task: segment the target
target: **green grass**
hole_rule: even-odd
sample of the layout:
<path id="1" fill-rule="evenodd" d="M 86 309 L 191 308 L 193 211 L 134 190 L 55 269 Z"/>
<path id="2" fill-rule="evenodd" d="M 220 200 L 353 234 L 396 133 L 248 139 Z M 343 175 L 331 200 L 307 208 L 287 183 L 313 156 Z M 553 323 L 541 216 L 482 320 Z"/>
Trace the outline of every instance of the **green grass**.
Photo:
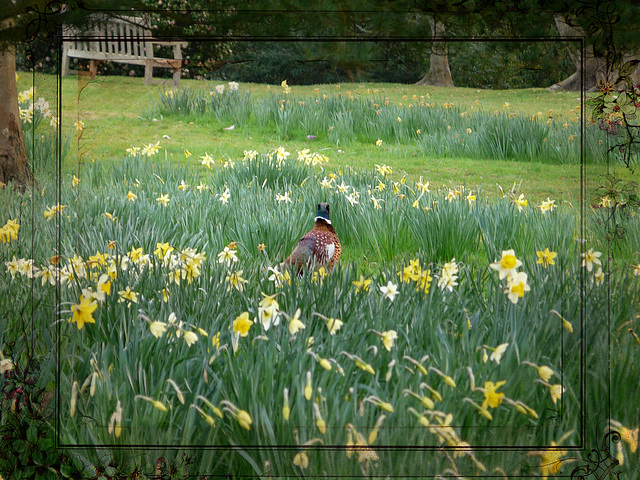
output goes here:
<path id="1" fill-rule="evenodd" d="M 322 189 L 323 171 L 292 159 L 277 166 L 271 155 L 214 171 L 145 158 L 121 158 L 84 165 L 78 187 L 65 178 L 62 191 L 63 214 L 46 221 L 42 212 L 50 203 L 39 193 L 32 198 L 35 219 L 21 214 L 20 197 L 3 190 L 3 216 L 21 220 L 20 241 L 1 246 L 4 262 L 16 255 L 33 258 L 35 267 L 47 266 L 51 254 L 62 253 L 64 267 L 75 254 L 86 260 L 100 252 L 109 253 L 108 265 L 84 267 L 94 276 L 81 276 L 61 287 L 61 323 L 46 322 L 52 336 L 58 328 L 64 352 L 60 381 L 62 442 L 76 444 L 164 444 L 242 446 L 240 450 L 225 450 L 214 468 L 207 454 L 197 454 L 199 472 L 236 471 L 246 475 L 260 472 L 268 461 L 276 475 L 321 474 L 332 475 L 426 471 L 436 474 L 452 467 L 471 475 L 479 467 L 469 458 L 429 457 L 428 463 L 408 453 L 376 451 L 380 461 L 366 464 L 344 455 L 348 423 L 366 438 L 381 414 L 387 415 L 374 446 L 393 445 L 439 446 L 437 432 L 420 426 L 413 412 L 425 415 L 434 425 L 438 414 L 429 413 L 405 390 L 430 395 L 421 385 L 425 382 L 443 396 L 434 409 L 452 414 L 455 434 L 472 445 L 545 445 L 573 429 L 568 445 L 579 442 L 580 376 L 578 350 L 580 343 L 580 277 L 585 274 L 587 319 L 597 318 L 608 294 L 605 286 L 597 286 L 580 265 L 580 242 L 576 242 L 575 215 L 567 203 L 545 214 L 529 206 L 520 213 L 508 199 L 492 200 L 479 193 L 472 208 L 463 194 L 447 201 L 448 190 L 425 193 L 418 201 L 432 210 L 411 207 L 418 194 L 400 184 L 400 196 L 393 193 L 393 180 L 383 180 L 382 209 L 376 210 L 366 196 L 375 179 L 376 171 L 345 170 L 339 179 L 360 193 L 361 203 L 351 206 L 343 193 Z M 276 288 L 266 268 L 278 264 L 310 225 L 314 213 L 308 208 L 324 193 L 332 206 L 332 218 L 346 251 L 338 269 L 319 283 L 308 276 Z M 523 402 L 543 418 L 547 409 L 563 411 L 562 431 L 551 430 L 539 419 L 523 415 L 506 403 L 491 411 L 494 420 L 485 420 L 465 398 L 482 403 L 483 393 L 471 389 L 467 366 L 472 369 L 477 387 L 488 381 L 507 380 L 502 390 L 510 400 Z M 307 328 L 292 336 L 286 318 L 268 330 L 254 323 L 247 338 L 240 338 L 237 354 L 228 328 L 241 312 L 257 317 L 261 292 L 275 294 L 281 311 L 292 316 L 298 307 Z M 132 261 L 114 268 L 110 294 L 81 331 L 67 321 L 84 288 L 93 285 L 109 264 L 119 265 L 134 247 L 150 255 L 151 268 Z M 617 328 L 637 313 L 637 281 L 626 262 L 603 260 L 610 288 L 621 301 L 612 307 L 612 327 Z M 532 289 L 513 305 L 502 291 L 506 282 L 488 267 L 507 248 L 514 248 Z M 197 276 L 178 285 L 168 278 L 175 267 L 160 261 L 154 252 L 158 242 L 173 245 L 176 255 L 190 247 L 207 255 Z M 22 273 L 13 278 L 3 269 L 3 311 L 16 312 L 31 282 Z M 537 463 L 524 464 L 477 451 L 477 460 L 490 470 L 497 467 L 513 475 L 540 471 Z M 550 383 L 562 383 L 567 390 L 556 405 L 545 386 L 535 382 L 536 372 L 522 361 L 548 365 L 559 374 Z M 414 281 L 400 282 L 397 274 L 415 258 L 434 277 L 428 293 L 417 291 Z M 169 322 L 171 312 L 199 340 L 190 348 L 171 326 L 159 340 L 151 334 L 149 321 Z M 295 434 L 301 444 L 319 438 L 326 445 L 343 446 L 338 450 L 309 450 L 310 467 L 302 471 L 291 463 L 298 450 Z M 221 408 L 226 400 L 250 413 L 253 423 L 247 432 L 228 411 L 218 419 L 201 397 Z M 438 287 L 442 266 L 454 256 L 459 265 L 458 285 L 449 292 Z M 123 433 L 119 438 L 85 420 L 92 417 L 106 427 L 119 400 L 121 404 Z M 323 434 L 316 425 L 315 406 L 303 396 L 307 370 L 311 372 L 314 391 L 327 431 Z M 217 253 L 232 241 L 237 241 L 239 262 L 230 267 L 217 262 Z M 558 253 L 556 264 L 545 269 L 536 263 L 535 251 L 546 247 Z M 509 343 L 500 363 L 482 361 L 482 346 L 494 347 Z M 392 329 L 399 333 L 396 344 L 388 353 L 372 330 L 383 332 Z M 457 387 L 451 388 L 433 369 L 424 377 L 407 356 L 452 377 Z M 243 291 L 228 288 L 228 272 L 242 270 L 247 282 Z M 49 302 L 56 289 L 35 280 L 35 298 Z M 342 320 L 345 325 L 333 336 L 315 313 Z M 309 337 L 314 337 L 313 352 L 320 358 L 333 359 L 332 371 L 325 371 L 307 351 Z M 401 291 L 393 302 L 383 297 L 378 287 L 394 281 Z M 386 412 L 364 400 L 372 395 L 392 404 L 395 412 Z M 128 287 L 139 294 L 137 303 L 120 302 L 118 292 Z M 73 418 L 69 409 L 73 381 L 82 387 Z M 362 274 L 372 281 L 368 292 L 356 293 L 353 283 Z M 342 352 L 356 355 L 373 368 L 375 375 L 365 372 Z M 574 334 L 564 331 L 551 310 L 559 311 L 573 326 Z M 283 388 L 289 388 L 290 420 L 282 418 Z M 277 203 L 275 193 L 291 191 L 292 204 Z M 63 249 L 57 253 L 50 246 L 59 226 Z M 191 405 L 196 405 L 216 421 L 212 429 Z M 616 419 L 631 426 L 635 412 L 618 413 Z M 163 413 L 139 396 L 161 401 L 169 410 Z M 226 349 L 216 352 L 211 340 L 217 333 Z M 227 205 L 218 200 L 226 185 L 232 194 Z M 175 380 L 185 398 L 184 405 L 167 379 Z M 155 199 L 168 192 L 170 204 L 164 208 Z M 292 450 L 270 451 L 265 445 L 288 445 Z M 37 322 L 47 321 L 48 312 L 36 310 Z M 205 179 L 211 188 L 198 191 L 195 186 Z M 589 248 L 601 245 L 595 236 L 586 244 Z M 162 301 L 162 288 L 170 290 L 168 303 Z M 629 363 L 637 353 L 624 346 Z M 630 238 L 626 252 L 640 247 Z M 128 190 L 138 195 L 134 202 L 126 200 Z M 588 338 L 603 334 L 591 326 Z M 354 252 L 365 251 L 365 258 L 354 258 Z M 192 187 L 178 190 L 182 180 Z M 95 382 L 94 396 L 87 382 Z"/>
<path id="2" fill-rule="evenodd" d="M 406 171 L 412 181 L 422 176 L 434 185 L 463 184 L 470 188 L 481 188 L 488 193 L 496 192 L 496 183 L 507 189 L 515 183 L 522 185 L 522 192 L 533 201 L 538 203 L 550 196 L 578 205 L 580 192 L 580 167 L 574 163 L 515 162 L 492 155 L 490 150 L 485 154 L 477 148 L 438 154 L 432 150 L 438 143 L 403 142 L 385 141 L 380 149 L 371 142 L 358 141 L 345 145 L 330 138 L 328 133 L 312 132 L 319 137 L 314 142 L 306 139 L 307 132 L 292 139 L 282 138 L 275 128 L 264 128 L 259 125 L 237 126 L 232 132 L 223 130 L 235 122 L 221 122 L 209 115 L 190 115 L 148 116 L 153 104 L 158 104 L 163 86 L 145 87 L 140 78 L 98 77 L 79 92 L 77 77 L 67 77 L 62 80 L 62 121 L 65 134 L 72 133 L 71 153 L 65 162 L 65 170 L 78 171 L 73 163 L 120 157 L 126 148 L 159 142 L 170 161 L 181 162 L 184 148 L 192 152 L 191 163 L 197 164 L 199 157 L 207 153 L 218 159 L 222 158 L 241 159 L 245 150 L 252 149 L 262 152 L 281 145 L 293 152 L 307 148 L 327 154 L 334 169 L 348 165 L 354 168 L 370 168 L 375 164 L 389 164 L 394 170 L 397 179 Z M 441 110 L 442 103 L 453 102 L 457 111 L 470 113 L 465 122 L 479 112 L 485 115 L 515 113 L 518 118 L 527 119 L 541 111 L 545 119 L 550 109 L 558 125 L 566 122 L 571 126 L 565 130 L 560 126 L 560 134 L 578 134 L 575 107 L 580 104 L 576 92 L 552 92 L 542 89 L 511 91 L 480 91 L 472 89 L 447 89 L 406 85 L 370 84 L 345 84 L 339 90 L 329 85 L 293 87 L 294 96 L 310 95 L 310 100 L 324 94 L 334 98 L 339 94 L 346 98 L 347 93 L 358 100 L 387 96 L 393 108 L 415 102 L 413 96 L 430 94 L 428 101 Z M 256 100 L 272 97 L 282 90 L 280 86 L 242 84 L 239 91 L 248 92 Z M 607 168 L 603 163 L 589 163 L 586 177 L 595 183 L 587 192 L 590 197 Z M 53 98 L 56 77 L 46 76 L 37 78 L 39 93 L 48 98 Z M 185 80 L 179 88 L 209 91 L 216 83 Z M 78 143 L 73 125 L 79 119 L 85 123 L 85 129 Z M 32 77 L 23 73 L 20 78 L 20 88 L 27 88 Z M 630 175 L 623 170 L 619 174 L 626 179 Z M 464 138 L 466 128 L 456 132 Z M 126 102 L 122 102 L 122 92 L 126 92 Z"/>
<path id="3" fill-rule="evenodd" d="M 77 108 L 86 127 L 80 140 L 80 163 L 73 145 L 64 160 L 60 193 L 45 158 L 33 160 L 42 188 L 24 197 L 8 189 L 0 190 L 0 224 L 15 218 L 21 226 L 18 239 L 0 244 L 0 309 L 3 313 L 0 346 L 16 340 L 22 321 L 34 321 L 39 347 L 46 355 L 58 339 L 61 443 L 105 446 L 81 451 L 88 458 L 130 455 L 130 444 L 156 446 L 169 460 L 175 454 L 161 445 L 217 445 L 219 452 L 196 451 L 196 473 L 254 475 L 267 471 L 276 476 L 410 475 L 476 475 L 493 471 L 522 476 L 541 474 L 540 458 L 519 451 L 493 452 L 482 447 L 502 445 L 543 448 L 569 434 L 563 445 L 599 445 L 606 417 L 581 430 L 581 415 L 601 411 L 608 369 L 615 389 L 610 412 L 625 426 L 635 429 L 640 411 L 630 403 L 639 351 L 628 329 L 638 329 L 638 277 L 632 273 L 640 247 L 640 214 L 622 219 L 628 232 L 613 249 L 602 233 L 608 209 L 588 209 L 581 232 L 577 196 L 579 165 L 469 158 L 424 158 L 409 141 L 380 147 L 354 141 L 340 153 L 327 141 L 284 141 L 266 128 L 253 138 L 240 127 L 227 132 L 217 120 L 171 114 L 155 121 L 146 118 L 155 89 L 142 87 L 140 79 L 99 78 L 83 90 L 79 105 L 70 99 L 78 87 L 70 78 L 63 81 L 63 127 L 69 131 Z M 337 269 L 321 281 L 309 275 L 276 285 L 268 268 L 277 266 L 311 226 L 319 198 L 327 200 L 344 252 Z M 287 317 L 268 329 L 257 321 L 234 348 L 233 321 L 244 312 L 256 319 L 263 294 L 275 295 L 279 311 L 293 317 L 298 308 L 305 328 L 292 335 Z M 75 264 L 76 278 L 57 287 L 30 276 L 24 267 L 13 276 L 4 262 L 30 258 L 41 272 L 56 253 L 62 256 L 61 268 Z M 534 113 L 537 95 L 550 103 L 572 97 L 542 92 L 457 92 L 473 106 L 474 93 L 485 103 L 500 109 L 505 101 Z M 489 266 L 513 248 L 531 288 L 513 304 L 504 292 L 508 282 Z M 71 322 L 71 308 L 106 274 L 112 288 L 81 330 Z M 507 400 L 489 409 L 493 420 L 481 416 L 471 402 L 483 404 L 485 381 L 504 381 L 498 392 L 535 410 L 536 416 L 520 412 Z M 456 433 L 448 442 L 468 441 L 476 456 L 455 457 L 453 451 L 388 450 L 385 446 L 441 447 L 445 431 Z M 345 452 L 354 429 L 371 445 L 379 459 L 367 462 Z M 548 366 L 556 373 L 549 381 L 567 389 L 557 403 L 526 361 Z M 581 265 L 581 253 L 591 248 L 602 252 L 603 285 Z M 433 278 L 427 292 L 411 279 L 399 281 L 412 260 Z M 228 402 L 249 413 L 253 423 L 245 430 L 228 408 L 219 418 L 203 399 L 222 409 Z M 328 155 L 328 165 L 311 166 L 295 158 L 304 147 Z M 155 156 L 126 156 L 125 148 L 158 142 L 163 146 Z M 376 86 L 396 102 L 419 88 L 411 86 Z M 437 284 L 455 256 L 458 284 L 448 290 Z M 238 262 L 228 265 L 218 261 L 218 253 L 236 241 Z M 546 268 L 537 263 L 537 250 L 557 251 L 556 263 Z M 107 429 L 119 402 L 122 410 L 122 436 Z M 235 162 L 205 168 L 198 157 L 206 153 Z M 394 347 L 387 351 L 376 332 L 396 331 Z M 625 469 L 635 471 L 639 460 L 624 443 Z M 500 361 L 482 359 L 498 345 L 509 343 Z M 318 314 L 345 322 L 333 335 Z M 243 290 L 233 289 L 226 277 L 242 270 Z M 380 290 L 391 281 L 400 289 L 393 302 Z M 552 212 L 535 208 L 547 195 L 557 202 Z M 151 333 L 151 322 L 162 322 L 168 330 L 159 339 Z M 160 242 L 175 248 L 164 261 L 155 252 Z M 43 214 L 59 201 L 66 208 L 48 221 Z M 291 154 L 280 163 L 272 150 L 282 144 Z M 435 406 L 429 410 L 406 391 L 430 398 Z M 296 453 L 308 454 L 308 469 L 293 464 Z M 205 253 L 198 271 L 184 256 Z M 371 281 L 368 291 L 355 291 L 360 275 Z M 139 295 L 133 304 L 120 295 L 128 287 Z M 522 191 L 530 203 L 520 211 L 514 202 Z M 155 457 L 140 457 L 147 472 L 153 470 Z M 78 390 L 75 414 L 70 409 L 74 382 Z M 283 413 L 285 387 L 291 412 L 288 421 Z M 149 261 L 135 260 L 134 247 L 149 255 Z M 36 145 L 45 156 L 52 143 L 46 139 Z M 551 310 L 559 312 L 572 326 L 571 334 Z M 383 410 L 371 396 L 393 405 L 393 412 Z M 451 431 L 436 428 L 451 413 Z M 312 397 L 304 397 L 308 371 L 312 382 Z M 255 160 L 241 160 L 248 149 L 260 152 Z M 393 172 L 387 179 L 377 164 L 391 165 Z M 116 100 L 117 89 L 126 89 L 129 101 Z M 248 86 L 257 94 L 271 95 L 264 86 Z M 144 398 L 160 401 L 168 410 L 162 412 Z M 289 193 L 292 203 L 279 202 L 275 195 Z M 156 199 L 168 193 L 170 203 L 163 207 Z M 557 413 L 563 418 L 557 425 L 545 420 Z M 317 426 L 318 412 L 328 427 L 324 432 Z M 616 349 L 604 351 L 609 333 Z M 377 440 L 367 438 L 380 420 Z M 419 194 L 419 177 L 431 187 Z M 603 167 L 596 164 L 586 168 L 590 176 Z M 332 369 L 326 371 L 318 360 L 329 359 Z M 293 88 L 315 96 L 314 87 Z M 194 406 L 215 420 L 212 427 Z M 220 197 L 227 188 L 231 196 L 225 205 Z M 340 92 L 361 88 L 342 84 Z M 188 160 L 181 151 L 185 147 L 194 154 Z M 330 189 L 321 183 L 335 175 Z M 431 423 L 427 428 L 419 423 L 419 415 Z M 198 340 L 189 347 L 187 333 Z M 50 76 L 39 93 L 51 87 Z M 108 253 L 103 266 L 97 255 Z M 220 349 L 212 341 L 219 333 Z"/>

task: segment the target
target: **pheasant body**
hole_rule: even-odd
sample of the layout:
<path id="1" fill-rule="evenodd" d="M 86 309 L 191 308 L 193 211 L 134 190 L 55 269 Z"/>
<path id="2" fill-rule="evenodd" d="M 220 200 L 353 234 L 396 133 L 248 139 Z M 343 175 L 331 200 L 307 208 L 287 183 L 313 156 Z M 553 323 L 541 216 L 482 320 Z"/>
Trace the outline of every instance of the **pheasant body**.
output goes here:
<path id="1" fill-rule="evenodd" d="M 293 251 L 284 262 L 285 267 L 294 266 L 299 274 L 305 268 L 313 267 L 315 272 L 323 267 L 330 271 L 341 256 L 341 244 L 329 218 L 329 205 L 324 202 L 318 205 L 318 213 L 315 219 L 314 227 L 300 239 Z"/>

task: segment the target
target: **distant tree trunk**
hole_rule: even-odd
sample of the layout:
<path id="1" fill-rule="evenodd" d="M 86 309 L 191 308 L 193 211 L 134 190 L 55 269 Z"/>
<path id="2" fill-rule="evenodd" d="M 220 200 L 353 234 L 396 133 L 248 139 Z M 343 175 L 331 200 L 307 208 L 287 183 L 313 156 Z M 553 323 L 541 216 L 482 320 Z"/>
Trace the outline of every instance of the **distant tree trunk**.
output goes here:
<path id="1" fill-rule="evenodd" d="M 418 85 L 428 85 L 450 87 L 454 86 L 452 79 L 447 56 L 448 51 L 447 44 L 443 42 L 434 42 L 432 45 L 432 51 L 430 57 L 430 67 L 428 72 L 421 80 L 416 83 Z M 431 28 L 433 38 L 445 36 L 445 27 L 443 23 L 438 21 L 433 17 L 429 17 Z"/>
<path id="2" fill-rule="evenodd" d="M 604 79 L 604 61 L 595 57 L 589 48 L 585 49 L 584 65 L 584 90 L 595 90 L 598 80 Z M 580 52 L 571 47 L 569 49 L 569 55 L 577 71 L 564 80 L 549 87 L 551 91 L 559 90 L 576 91 L 582 89 L 581 81 L 583 70 Z M 581 29 L 567 24 L 565 18 L 560 16 L 556 16 L 555 21 L 558 32 L 562 36 L 568 37 L 577 36 L 581 37 L 586 35 Z"/>
<path id="3" fill-rule="evenodd" d="M 24 191 L 26 186 L 33 187 L 34 177 L 29 167 L 24 142 L 18 106 L 18 98 L 15 67 L 15 53 L 9 49 L 0 52 L 0 183 L 14 182 L 14 187 Z"/>

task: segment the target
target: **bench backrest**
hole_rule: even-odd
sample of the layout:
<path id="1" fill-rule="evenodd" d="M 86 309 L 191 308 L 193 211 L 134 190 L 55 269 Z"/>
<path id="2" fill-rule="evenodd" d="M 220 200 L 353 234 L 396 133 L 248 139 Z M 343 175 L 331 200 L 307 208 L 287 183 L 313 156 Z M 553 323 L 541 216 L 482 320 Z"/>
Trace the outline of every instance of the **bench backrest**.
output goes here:
<path id="1" fill-rule="evenodd" d="M 144 18 L 138 17 L 123 17 L 119 18 L 111 18 L 95 27 L 91 31 L 83 32 L 71 31 L 71 34 L 97 38 L 94 40 L 70 39 L 68 47 L 68 53 L 71 57 L 76 55 L 108 60 L 127 59 L 144 59 L 153 57 L 153 49 L 150 42 L 152 38 L 151 31 L 143 26 Z"/>

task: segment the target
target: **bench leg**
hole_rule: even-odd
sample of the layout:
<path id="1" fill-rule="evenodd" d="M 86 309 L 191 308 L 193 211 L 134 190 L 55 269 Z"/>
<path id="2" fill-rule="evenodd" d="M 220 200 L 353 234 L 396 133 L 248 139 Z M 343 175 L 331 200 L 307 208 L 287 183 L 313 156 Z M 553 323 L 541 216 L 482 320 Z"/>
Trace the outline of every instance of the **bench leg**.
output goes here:
<path id="1" fill-rule="evenodd" d="M 67 76 L 70 74 L 69 69 L 69 56 L 67 55 L 68 47 L 68 43 L 65 42 L 63 48 L 62 58 L 61 73 L 62 76 Z"/>
<path id="2" fill-rule="evenodd" d="M 147 62 L 145 65 L 145 75 L 144 77 L 145 81 L 145 85 L 148 86 L 152 84 L 153 72 L 153 67 L 151 64 L 151 62 Z"/>

